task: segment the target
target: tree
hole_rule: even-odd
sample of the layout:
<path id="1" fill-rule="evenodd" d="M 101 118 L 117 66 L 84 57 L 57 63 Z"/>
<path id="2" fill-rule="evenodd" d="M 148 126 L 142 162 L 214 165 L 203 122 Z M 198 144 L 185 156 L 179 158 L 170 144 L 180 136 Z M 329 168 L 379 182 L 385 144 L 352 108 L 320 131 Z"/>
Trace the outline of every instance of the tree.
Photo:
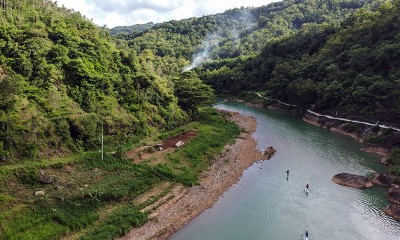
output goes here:
<path id="1" fill-rule="evenodd" d="M 175 90 L 174 92 L 178 99 L 178 105 L 192 117 L 195 117 L 198 112 L 198 108 L 201 106 L 211 105 L 214 101 L 215 96 L 214 91 L 210 86 L 203 83 L 198 77 L 193 74 L 184 74 L 181 78 L 175 79 Z"/>

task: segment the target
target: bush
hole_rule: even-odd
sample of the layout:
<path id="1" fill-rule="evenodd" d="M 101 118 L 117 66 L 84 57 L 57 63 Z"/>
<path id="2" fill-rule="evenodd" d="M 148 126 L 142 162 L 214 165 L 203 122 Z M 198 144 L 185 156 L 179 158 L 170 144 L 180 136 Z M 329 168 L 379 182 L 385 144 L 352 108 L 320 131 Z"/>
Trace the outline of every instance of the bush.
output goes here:
<path id="1" fill-rule="evenodd" d="M 27 168 L 23 169 L 19 169 L 15 170 L 15 175 L 19 181 L 23 184 L 31 185 L 35 185 L 39 183 L 39 180 L 38 169 L 34 168 Z"/>

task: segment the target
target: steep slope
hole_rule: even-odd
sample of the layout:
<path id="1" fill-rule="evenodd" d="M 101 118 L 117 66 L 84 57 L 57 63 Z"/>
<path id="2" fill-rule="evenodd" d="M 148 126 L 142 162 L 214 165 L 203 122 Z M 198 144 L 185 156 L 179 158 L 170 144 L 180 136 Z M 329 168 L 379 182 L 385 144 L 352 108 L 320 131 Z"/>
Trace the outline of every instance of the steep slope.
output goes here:
<path id="1" fill-rule="evenodd" d="M 119 36 L 128 40 L 128 45 L 139 54 L 151 50 L 155 56 L 154 60 L 159 74 L 166 76 L 176 75 L 186 66 L 185 70 L 190 70 L 200 65 L 206 60 L 224 60 L 238 57 L 240 61 L 260 52 L 267 43 L 276 38 L 292 34 L 298 31 L 303 25 L 311 23 L 339 22 L 355 10 L 367 5 L 371 7 L 382 1 L 360 0 L 337 0 L 333 1 L 309 0 L 286 0 L 261 7 L 233 9 L 220 14 L 206 16 L 177 21 L 171 21 L 154 25 L 150 30 Z"/>
<path id="2" fill-rule="evenodd" d="M 172 127 L 185 121 L 185 115 L 179 108 L 170 83 L 156 75 L 149 55 L 138 57 L 134 51 L 116 44 L 105 30 L 96 26 L 76 12 L 59 7 L 51 1 L 33 0 L 20 1 L 16 0 L 7 0 L 1 5 L 0 24 L 0 122 L 0 156 L 4 159 L 31 158 L 64 154 L 73 151 L 91 149 L 98 147 L 102 124 L 110 146 L 125 139 L 127 135 L 144 135 L 153 127 L 162 129 Z"/>
<path id="3" fill-rule="evenodd" d="M 385 3 L 375 12 L 364 10 L 356 12 L 340 24 L 332 25 L 311 25 L 303 27 L 298 34 L 269 43 L 258 57 L 239 66 L 235 65 L 230 71 L 228 75 L 224 75 L 219 78 L 215 75 L 209 78 L 211 83 L 213 78 L 216 86 L 231 86 L 231 89 L 239 89 L 243 86 L 260 87 L 268 92 L 268 96 L 290 103 L 304 106 L 315 105 L 314 110 L 325 113 L 373 121 L 389 122 L 393 125 L 397 125 L 400 118 L 400 84 L 399 80 L 400 72 L 399 17 L 399 1 Z M 240 78 L 235 81 L 228 81 L 229 75 L 235 75 L 238 71 L 242 71 Z M 221 78 L 228 80 L 220 82 Z"/>

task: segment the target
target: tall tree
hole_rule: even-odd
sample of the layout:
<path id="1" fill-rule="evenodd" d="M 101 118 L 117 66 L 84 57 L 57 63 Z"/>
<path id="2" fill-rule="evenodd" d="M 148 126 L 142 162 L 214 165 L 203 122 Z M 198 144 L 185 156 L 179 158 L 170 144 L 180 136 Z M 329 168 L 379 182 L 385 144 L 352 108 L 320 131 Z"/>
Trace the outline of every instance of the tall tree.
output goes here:
<path id="1" fill-rule="evenodd" d="M 198 108 L 202 106 L 211 105 L 214 101 L 215 96 L 214 91 L 210 86 L 205 84 L 194 74 L 190 73 L 186 73 L 179 78 L 175 79 L 175 95 L 179 98 L 178 103 L 181 108 L 187 112 L 192 118 L 196 116 L 198 112 Z"/>

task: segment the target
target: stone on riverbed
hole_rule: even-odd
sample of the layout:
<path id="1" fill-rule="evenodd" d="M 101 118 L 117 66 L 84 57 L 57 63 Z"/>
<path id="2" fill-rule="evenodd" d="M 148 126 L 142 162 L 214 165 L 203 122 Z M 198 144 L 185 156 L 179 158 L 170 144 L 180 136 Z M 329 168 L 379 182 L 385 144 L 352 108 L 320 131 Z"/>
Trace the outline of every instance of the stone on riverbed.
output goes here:
<path id="1" fill-rule="evenodd" d="M 393 217 L 395 219 L 400 221 L 400 206 L 398 205 L 388 205 L 390 206 L 386 207 L 384 211 L 386 215 Z"/>
<path id="2" fill-rule="evenodd" d="M 388 197 L 389 201 L 394 202 L 392 203 L 400 204 L 400 188 L 393 188 L 391 189 L 390 189 L 388 193 Z"/>
<path id="3" fill-rule="evenodd" d="M 383 186 L 388 187 L 392 186 L 392 184 L 394 181 L 395 177 L 390 174 L 386 173 L 382 174 L 379 174 L 371 181 L 375 184 Z"/>
<path id="4" fill-rule="evenodd" d="M 267 157 L 268 161 L 273 155 L 274 157 L 274 155 L 276 151 L 272 146 L 270 146 L 265 150 L 264 155 Z"/>
<path id="5" fill-rule="evenodd" d="M 372 182 L 366 177 L 348 173 L 338 173 L 340 174 L 336 174 L 332 179 L 333 182 L 340 185 L 351 187 L 359 189 L 363 189 L 368 188 L 373 186 Z"/>

